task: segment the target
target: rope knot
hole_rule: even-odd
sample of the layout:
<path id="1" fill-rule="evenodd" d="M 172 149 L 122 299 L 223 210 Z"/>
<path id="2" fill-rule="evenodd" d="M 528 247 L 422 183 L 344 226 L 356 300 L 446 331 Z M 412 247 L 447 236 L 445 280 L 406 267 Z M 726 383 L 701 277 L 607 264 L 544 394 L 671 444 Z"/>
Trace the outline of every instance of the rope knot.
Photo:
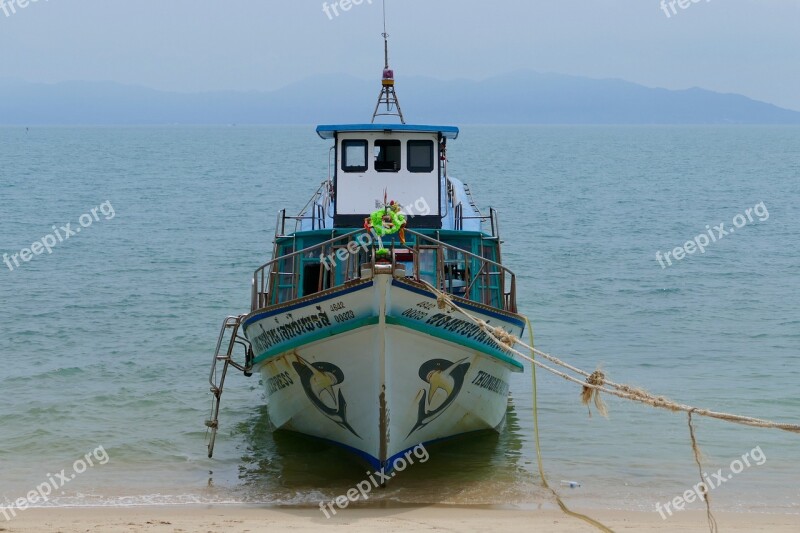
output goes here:
<path id="1" fill-rule="evenodd" d="M 439 293 L 437 296 L 437 305 L 438 309 L 443 310 L 447 309 L 449 303 L 446 297 L 443 293 Z"/>
<path id="2" fill-rule="evenodd" d="M 499 327 L 495 327 L 490 329 L 492 334 L 507 350 L 513 348 L 519 341 L 517 337 Z"/>
<path id="3" fill-rule="evenodd" d="M 591 417 L 591 410 L 588 404 L 593 400 L 596 407 L 601 416 L 607 417 L 607 408 L 600 395 L 600 391 L 598 387 L 602 387 L 605 383 L 605 374 L 598 369 L 593 372 L 586 380 L 587 385 L 582 386 L 581 398 L 582 404 L 586 406 L 589 410 L 589 414 Z"/>
<path id="4" fill-rule="evenodd" d="M 605 375 L 601 370 L 596 370 L 587 378 L 586 382 L 591 385 L 599 386 L 603 386 L 605 383 Z"/>

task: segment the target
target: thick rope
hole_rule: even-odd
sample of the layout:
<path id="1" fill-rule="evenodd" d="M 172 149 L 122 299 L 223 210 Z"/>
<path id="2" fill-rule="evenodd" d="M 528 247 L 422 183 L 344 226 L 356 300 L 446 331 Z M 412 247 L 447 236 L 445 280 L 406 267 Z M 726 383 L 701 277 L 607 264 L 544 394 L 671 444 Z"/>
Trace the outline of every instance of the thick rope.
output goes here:
<path id="1" fill-rule="evenodd" d="M 532 371 L 531 373 L 532 379 L 533 411 L 534 431 L 538 467 L 543 486 L 551 492 L 562 511 L 568 515 L 582 520 L 607 533 L 613 533 L 613 531 L 601 523 L 585 515 L 570 510 L 562 500 L 557 492 L 549 485 L 544 471 L 540 444 L 538 418 L 538 393 L 536 377 L 536 366 L 532 366 Z M 533 330 L 529 320 L 525 317 L 528 328 L 531 346 L 534 346 Z M 533 350 L 531 358 L 535 357 Z"/>
<path id="2" fill-rule="evenodd" d="M 688 424 L 695 461 L 698 467 L 701 481 L 701 486 L 704 487 L 703 494 L 703 498 L 705 502 L 707 513 L 707 519 L 711 533 L 718 533 L 718 525 L 712 513 L 711 509 L 709 489 L 703 478 L 703 470 L 701 462 L 701 454 L 695 435 L 692 418 L 692 414 L 691 410 L 688 414 Z"/>
<path id="3" fill-rule="evenodd" d="M 570 365 L 553 356 L 537 350 L 499 327 L 495 328 L 461 308 L 447 295 L 424 280 L 419 280 L 437 295 L 437 301 L 442 308 L 450 307 L 470 319 L 507 351 L 553 374 L 587 389 L 594 389 L 595 393 L 603 392 L 617 397 L 676 412 L 680 411 L 753 427 L 778 429 L 800 434 L 800 425 L 774 422 L 768 420 L 703 409 L 679 403 L 662 396 L 656 396 L 643 389 L 610 381 L 600 372 L 591 374 Z M 515 348 L 517 344 L 553 363 L 583 376 L 584 380 L 579 379 L 551 367 L 521 352 Z"/>

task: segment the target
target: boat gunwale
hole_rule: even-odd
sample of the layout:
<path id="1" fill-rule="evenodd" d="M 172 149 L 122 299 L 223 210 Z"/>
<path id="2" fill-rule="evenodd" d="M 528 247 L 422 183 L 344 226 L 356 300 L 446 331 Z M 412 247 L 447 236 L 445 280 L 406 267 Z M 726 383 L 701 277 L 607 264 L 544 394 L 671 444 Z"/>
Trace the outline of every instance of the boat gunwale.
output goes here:
<path id="1" fill-rule="evenodd" d="M 334 294 L 344 294 L 364 289 L 373 284 L 374 280 L 370 278 L 368 279 L 357 279 L 345 282 L 341 285 L 334 287 L 298 298 L 260 308 L 253 311 L 245 316 L 242 322 L 245 328 L 252 324 L 254 321 L 269 317 L 282 312 L 287 312 L 318 301 L 322 301 Z"/>
<path id="2" fill-rule="evenodd" d="M 374 278 L 353 282 L 304 297 L 258 310 L 246 316 L 243 322 L 245 328 L 258 321 L 321 301 L 333 299 L 341 295 L 374 287 Z M 282 346 L 270 349 L 254 357 L 253 366 L 260 366 L 272 359 L 280 357 L 299 347 L 362 328 L 379 324 L 380 318 L 377 314 L 361 319 L 353 323 L 337 325 L 328 330 L 315 333 Z M 388 325 L 403 327 L 438 339 L 472 349 L 511 367 L 514 372 L 524 372 L 524 366 L 501 349 L 462 343 L 457 335 L 442 335 L 434 328 L 428 329 L 421 326 L 416 327 L 401 318 L 386 314 L 385 318 Z M 524 330 L 525 324 L 518 314 L 450 295 L 454 302 L 459 306 L 511 322 Z M 437 295 L 423 284 L 412 279 L 401 280 L 393 277 L 390 286 L 420 294 L 435 301 Z"/>

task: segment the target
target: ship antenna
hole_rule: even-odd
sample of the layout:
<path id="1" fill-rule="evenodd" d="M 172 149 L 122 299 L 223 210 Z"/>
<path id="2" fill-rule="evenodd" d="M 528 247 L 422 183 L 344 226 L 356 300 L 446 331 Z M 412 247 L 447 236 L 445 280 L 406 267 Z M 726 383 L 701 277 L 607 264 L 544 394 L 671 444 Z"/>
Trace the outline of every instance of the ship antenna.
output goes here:
<path id="1" fill-rule="evenodd" d="M 387 31 L 386 12 L 386 0 L 383 0 L 383 30 L 382 36 L 384 39 L 385 63 L 385 69 L 389 69 L 389 60 L 388 43 L 388 39 L 389 35 Z"/>
<path id="2" fill-rule="evenodd" d="M 394 72 L 389 66 L 389 56 L 388 41 L 389 35 L 387 31 L 386 18 L 386 0 L 383 0 L 383 18 L 384 30 L 382 34 L 384 41 L 385 63 L 382 79 L 382 85 L 378 100 L 372 119 L 373 124 L 378 116 L 397 116 L 404 125 L 405 121 L 395 89 Z M 382 104 L 386 106 L 385 110 L 381 109 Z"/>

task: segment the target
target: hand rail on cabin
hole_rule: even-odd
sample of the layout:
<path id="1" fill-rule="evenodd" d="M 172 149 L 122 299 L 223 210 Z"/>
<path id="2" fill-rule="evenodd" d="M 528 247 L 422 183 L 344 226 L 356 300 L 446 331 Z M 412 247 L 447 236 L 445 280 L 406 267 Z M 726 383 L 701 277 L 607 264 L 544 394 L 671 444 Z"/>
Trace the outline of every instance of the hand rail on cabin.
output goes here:
<path id="1" fill-rule="evenodd" d="M 463 230 L 463 220 L 481 220 L 481 222 L 489 222 L 491 230 L 491 239 L 499 239 L 499 225 L 497 219 L 497 213 L 494 208 L 490 208 L 489 215 L 468 216 L 464 216 L 464 207 L 462 202 L 459 202 L 454 209 L 454 229 L 459 231 Z"/>
<path id="2" fill-rule="evenodd" d="M 489 214 L 492 230 L 492 235 L 500 241 L 500 231 L 499 220 L 496 209 L 492 207 L 490 210 L 490 216 Z"/>
<path id="3" fill-rule="evenodd" d="M 310 199 L 296 216 L 286 216 L 283 209 L 284 224 L 286 219 L 295 220 L 295 231 L 299 230 L 298 223 L 304 220 L 312 220 L 312 230 L 319 229 L 325 229 L 325 220 L 329 206 L 332 204 L 330 191 L 331 183 L 330 178 L 322 182 Z M 311 216 L 305 213 L 311 209 Z M 324 200 L 318 204 L 318 200 Z"/>
<path id="4" fill-rule="evenodd" d="M 320 185 L 316 191 L 315 191 L 310 199 L 304 206 L 300 211 L 298 216 L 302 216 L 311 205 L 315 203 L 317 199 L 321 197 L 323 193 L 323 189 L 327 184 L 329 180 L 324 180 Z"/>
<path id="5" fill-rule="evenodd" d="M 274 237 L 277 241 L 277 239 L 285 236 L 285 227 L 286 209 L 284 208 L 278 212 L 276 224 L 276 228 Z"/>
<path id="6" fill-rule="evenodd" d="M 333 155 L 335 150 L 336 150 L 336 146 L 335 144 L 329 149 L 328 160 L 328 181 L 332 180 L 333 175 L 332 168 L 333 170 L 332 155 Z"/>

